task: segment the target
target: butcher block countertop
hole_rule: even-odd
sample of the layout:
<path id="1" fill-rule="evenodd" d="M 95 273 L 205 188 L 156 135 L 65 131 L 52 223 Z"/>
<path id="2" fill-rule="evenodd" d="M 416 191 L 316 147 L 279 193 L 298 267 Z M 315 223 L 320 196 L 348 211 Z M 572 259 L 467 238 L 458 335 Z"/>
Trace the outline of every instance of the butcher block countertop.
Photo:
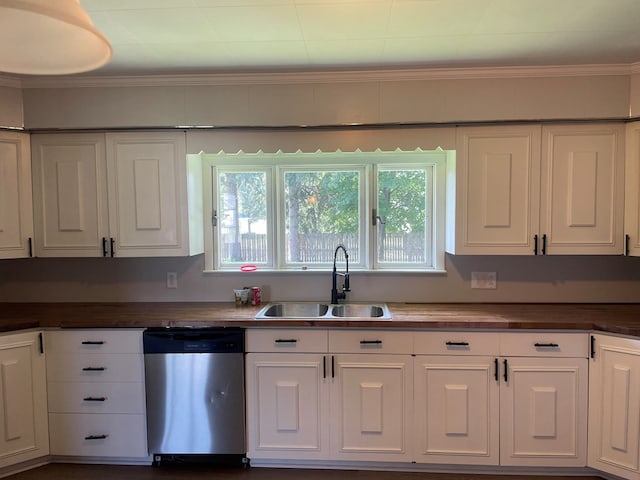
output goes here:
<path id="1" fill-rule="evenodd" d="M 10 331 L 31 328 L 112 328 L 173 327 L 188 326 L 197 327 L 220 326 L 263 327 L 320 327 L 426 329 L 539 329 L 592 330 L 640 337 L 640 304 L 448 304 L 388 303 L 393 319 L 389 320 L 329 319 L 325 320 L 289 319 L 258 320 L 254 318 L 261 307 L 235 307 L 233 303 L 182 302 L 172 303 L 0 303 L 0 331 Z"/>

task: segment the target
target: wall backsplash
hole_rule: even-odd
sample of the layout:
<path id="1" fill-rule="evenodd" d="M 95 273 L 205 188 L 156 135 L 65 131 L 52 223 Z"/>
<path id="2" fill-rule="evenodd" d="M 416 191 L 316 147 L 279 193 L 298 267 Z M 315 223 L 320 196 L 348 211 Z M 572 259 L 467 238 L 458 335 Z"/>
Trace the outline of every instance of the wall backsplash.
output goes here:
<path id="1" fill-rule="evenodd" d="M 256 284 L 262 287 L 265 300 L 298 300 L 329 301 L 331 285 L 331 273 L 314 271 L 282 273 L 203 273 L 204 256 L 185 258 L 92 259 L 86 258 L 3 260 L 0 264 L 0 302 L 144 302 L 233 301 L 232 289 Z M 429 303 L 450 302 L 587 302 L 624 303 L 640 301 L 640 258 L 593 256 L 508 257 L 504 256 L 446 256 L 447 272 L 441 274 L 352 272 L 352 291 L 347 297 L 352 301 L 421 302 Z M 497 288 L 493 290 L 470 289 L 471 272 L 490 272 L 497 272 Z M 178 289 L 166 289 L 166 272 L 177 272 Z"/>

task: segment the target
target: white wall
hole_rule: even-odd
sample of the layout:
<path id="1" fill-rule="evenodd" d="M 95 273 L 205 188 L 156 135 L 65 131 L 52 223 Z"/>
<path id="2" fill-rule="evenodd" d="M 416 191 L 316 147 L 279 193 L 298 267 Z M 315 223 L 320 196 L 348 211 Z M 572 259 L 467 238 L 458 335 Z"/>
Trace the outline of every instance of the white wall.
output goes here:
<path id="1" fill-rule="evenodd" d="M 560 77 L 387 80 L 275 84 L 165 85 L 152 86 L 32 87 L 24 89 L 25 124 L 29 128 L 92 128 L 191 125 L 246 126 L 328 125 L 359 123 L 441 123 L 470 121 L 627 118 L 630 111 L 640 112 L 640 74 Z M 203 273 L 203 256 L 189 258 L 101 259 L 29 259 L 0 261 L 0 301 L 231 301 L 232 288 L 258 284 L 264 288 L 266 300 L 328 300 L 331 276 L 326 272 L 265 273 Z M 353 273 L 351 299 L 424 302 L 640 302 L 640 259 L 620 257 L 480 257 L 446 256 L 447 274 Z M 190 153 L 246 150 L 324 150 L 365 148 L 453 148 L 455 139 L 453 124 L 437 128 L 295 129 L 228 129 L 188 132 L 188 149 Z M 497 290 L 471 290 L 470 282 L 471 271 L 497 271 Z M 178 290 L 166 289 L 166 272 L 178 272 Z M 16 118 L 16 108 L 0 104 L 0 118 Z M 17 101 L 13 91 L 9 103 Z"/>
<path id="2" fill-rule="evenodd" d="M 22 102 L 23 104 L 22 90 L 17 86 L 5 86 L 0 83 L 0 128 L 4 127 L 19 128 L 23 127 L 24 122 L 23 117 L 23 113 Z"/>
<path id="3" fill-rule="evenodd" d="M 326 301 L 330 300 L 331 278 L 330 272 L 254 273 L 203 273 L 203 255 L 189 258 L 141 259 L 39 259 L 5 260 L 0 263 L 0 302 L 28 302 L 101 301 L 105 302 L 170 301 L 233 301 L 232 289 L 255 285 L 263 287 L 265 300 L 301 300 Z M 640 302 L 640 258 L 618 257 L 478 257 L 446 256 L 446 274 L 414 274 L 352 272 L 350 301 L 421 302 L 435 303 L 443 302 Z M 497 290 L 470 289 L 471 271 L 497 271 Z M 178 272 L 178 289 L 166 289 L 166 272 Z"/>
<path id="4" fill-rule="evenodd" d="M 243 126 L 277 126 L 412 123 L 445 123 L 449 122 L 560 119 L 625 118 L 629 115 L 630 75 L 597 75 L 593 76 L 403 80 L 309 83 L 218 85 L 102 86 L 47 88 L 24 88 L 25 125 L 30 129 L 63 128 L 167 127 L 183 125 Z"/>

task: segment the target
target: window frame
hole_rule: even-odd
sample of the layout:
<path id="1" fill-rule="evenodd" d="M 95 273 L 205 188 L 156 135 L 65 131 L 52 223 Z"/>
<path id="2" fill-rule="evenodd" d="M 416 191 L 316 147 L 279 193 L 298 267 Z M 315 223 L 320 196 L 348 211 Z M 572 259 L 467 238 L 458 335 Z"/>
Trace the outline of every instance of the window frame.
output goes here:
<path id="1" fill-rule="evenodd" d="M 267 172 L 267 223 L 274 226 L 270 232 L 269 251 L 271 261 L 260 265 L 260 269 L 272 272 L 288 272 L 306 270 L 301 264 L 288 265 L 285 260 L 284 234 L 285 230 L 283 201 L 284 189 L 284 171 L 311 171 L 315 167 L 328 171 L 364 169 L 363 187 L 360 193 L 362 205 L 360 218 L 363 248 L 359 264 L 349 265 L 355 270 L 375 272 L 411 271 L 423 273 L 444 273 L 445 244 L 447 163 L 449 152 L 440 149 L 434 150 L 382 151 L 378 149 L 374 151 L 334 152 L 303 152 L 247 153 L 243 152 L 210 154 L 203 152 L 197 155 L 201 159 L 203 171 L 205 232 L 205 271 L 220 272 L 237 272 L 238 269 L 222 266 L 218 254 L 219 233 L 216 227 L 215 211 L 219 211 L 217 203 L 217 172 Z M 433 266 L 402 264 L 379 264 L 376 253 L 377 225 L 373 225 L 372 210 L 377 204 L 377 177 L 378 167 L 389 169 L 412 168 L 412 166 L 433 168 L 432 188 L 433 228 L 431 243 Z M 313 271 L 327 271 L 331 266 L 322 264 L 312 264 Z"/>

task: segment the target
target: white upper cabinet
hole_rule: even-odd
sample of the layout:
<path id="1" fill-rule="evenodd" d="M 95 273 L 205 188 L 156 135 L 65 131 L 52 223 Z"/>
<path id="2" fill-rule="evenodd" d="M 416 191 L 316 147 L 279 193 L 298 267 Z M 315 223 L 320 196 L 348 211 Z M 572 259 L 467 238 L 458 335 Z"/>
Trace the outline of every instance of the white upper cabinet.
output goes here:
<path id="1" fill-rule="evenodd" d="M 32 136 L 35 227 L 35 256 L 48 257 L 94 257 L 103 256 L 109 239 L 108 212 L 106 197 L 106 172 L 104 134 L 36 134 Z"/>
<path id="2" fill-rule="evenodd" d="M 450 182 L 448 187 L 455 188 L 455 216 L 448 219 L 450 223 L 447 251 L 458 254 L 534 254 L 534 237 L 538 231 L 539 219 L 540 150 L 541 127 L 537 125 L 462 128 L 457 131 L 455 182 Z"/>
<path id="3" fill-rule="evenodd" d="M 627 255 L 640 256 L 640 121 L 626 125 L 626 146 L 625 155 L 626 159 L 625 168 L 625 223 L 626 245 L 625 252 Z"/>
<path id="4" fill-rule="evenodd" d="M 447 252 L 459 254 L 526 254 L 623 254 L 624 160 L 624 126 L 620 124 L 591 125 L 472 127 L 458 129 L 455 182 L 452 168 L 448 185 L 451 211 L 448 220 Z"/>
<path id="5" fill-rule="evenodd" d="M 29 136 L 26 134 L 10 132 L 0 132 L 0 259 L 11 258 L 22 258 L 31 256 L 31 245 L 33 234 L 33 221 L 30 154 L 29 145 Z"/>
<path id="6" fill-rule="evenodd" d="M 552 126 L 543 128 L 541 222 L 542 246 L 547 254 L 622 254 L 624 245 L 623 222 L 624 200 L 624 126 L 620 124 Z"/>
<path id="7" fill-rule="evenodd" d="M 34 135 L 32 139 L 36 212 L 36 255 L 57 257 L 94 256 L 140 257 L 145 256 L 182 256 L 201 253 L 203 249 L 202 187 L 200 165 L 190 164 L 186 158 L 184 132 L 140 132 L 133 133 Z"/>
<path id="8" fill-rule="evenodd" d="M 184 256 L 203 252 L 203 229 L 201 168 L 199 164 L 187 165 L 185 134 L 181 133 L 115 133 L 106 135 L 109 211 L 109 226 L 115 241 L 113 247 L 117 256 L 135 257 L 140 256 Z M 190 215 L 194 216 L 195 222 L 190 222 Z"/>

